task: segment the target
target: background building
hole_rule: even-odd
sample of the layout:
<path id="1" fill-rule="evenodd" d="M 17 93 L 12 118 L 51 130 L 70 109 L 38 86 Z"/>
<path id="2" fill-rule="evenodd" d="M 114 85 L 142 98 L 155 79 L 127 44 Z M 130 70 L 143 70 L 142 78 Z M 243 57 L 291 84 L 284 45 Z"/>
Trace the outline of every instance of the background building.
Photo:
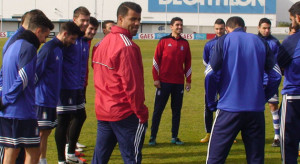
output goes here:
<path id="1" fill-rule="evenodd" d="M 230 16 L 241 16 L 245 21 L 248 32 L 256 33 L 259 19 L 263 17 L 269 18 L 272 22 L 272 26 L 275 27 L 278 20 L 282 21 L 289 22 L 288 8 L 296 1 L 294 0 L 142 0 L 127 0 L 138 3 L 142 6 L 142 24 L 139 33 L 169 33 L 170 31 L 168 24 L 171 18 L 178 16 L 184 19 L 184 33 L 213 33 L 212 25 L 217 18 L 221 18 L 226 21 Z M 116 12 L 118 5 L 126 0 L 44 0 L 0 0 L 0 17 L 2 21 L 0 31 L 15 31 L 19 25 L 20 16 L 22 16 L 24 12 L 37 8 L 43 11 L 51 20 L 55 22 L 55 27 L 54 32 L 58 32 L 60 22 L 69 21 L 72 17 L 74 9 L 80 6 L 86 6 L 90 11 L 92 16 L 96 17 L 99 21 L 108 19 L 116 21 Z M 284 30 L 274 30 L 280 33 L 285 33 L 286 27 Z"/>

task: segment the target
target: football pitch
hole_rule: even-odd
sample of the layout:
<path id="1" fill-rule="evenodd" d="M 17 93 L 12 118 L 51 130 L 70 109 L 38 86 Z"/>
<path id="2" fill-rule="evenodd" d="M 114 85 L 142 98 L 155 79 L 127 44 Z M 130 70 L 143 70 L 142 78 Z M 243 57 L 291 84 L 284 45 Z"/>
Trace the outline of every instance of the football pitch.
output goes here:
<path id="1" fill-rule="evenodd" d="M 204 67 L 202 61 L 202 53 L 204 45 L 207 41 L 205 40 L 197 40 L 189 41 L 192 54 L 192 87 L 190 91 L 184 93 L 183 107 L 182 107 L 180 128 L 178 137 L 186 144 L 182 145 L 175 145 L 170 143 L 171 137 L 171 112 L 170 103 L 167 104 L 161 121 L 157 137 L 157 146 L 149 146 L 148 141 L 150 136 L 151 120 L 153 111 L 155 92 L 155 87 L 153 86 L 152 71 L 152 62 L 155 49 L 158 40 L 134 40 L 140 46 L 142 54 L 144 66 L 145 90 L 145 103 L 149 109 L 149 115 L 148 128 L 145 139 L 143 150 L 143 158 L 142 163 L 154 164 L 159 163 L 170 164 L 181 163 L 192 164 L 196 163 L 202 164 L 206 161 L 207 144 L 200 143 L 200 139 L 204 137 L 205 133 L 204 120 Z M 83 126 L 79 142 L 87 146 L 84 150 L 85 158 L 89 164 L 93 156 L 95 142 L 96 140 L 97 122 L 94 110 L 94 97 L 95 93 L 93 84 L 93 71 L 90 66 L 89 73 L 89 78 L 87 90 L 87 102 L 86 106 L 87 118 Z M 280 158 L 280 147 L 270 147 L 273 141 L 274 133 L 271 114 L 269 108 L 266 106 L 265 116 L 266 120 L 266 134 L 265 157 L 265 163 L 272 164 L 281 163 Z M 240 134 L 237 137 L 237 143 L 233 144 L 226 163 L 239 164 L 247 163 L 243 143 Z M 57 154 L 53 131 L 49 137 L 48 146 L 47 159 L 49 164 L 53 164 L 57 163 Z M 123 163 L 123 161 L 117 145 L 108 163 L 116 164 Z M 2 53 L 2 48 L 6 40 L 1 38 L 0 41 L 0 49 Z M 99 41 L 99 39 L 94 39 L 92 45 Z"/>

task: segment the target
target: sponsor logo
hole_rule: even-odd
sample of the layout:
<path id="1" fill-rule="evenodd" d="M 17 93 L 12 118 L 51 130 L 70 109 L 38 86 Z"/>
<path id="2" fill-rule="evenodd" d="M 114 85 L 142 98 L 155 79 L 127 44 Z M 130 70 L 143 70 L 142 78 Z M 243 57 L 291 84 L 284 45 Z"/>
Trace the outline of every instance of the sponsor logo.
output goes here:
<path id="1" fill-rule="evenodd" d="M 170 47 L 172 47 L 172 44 L 170 43 L 167 45 Z"/>

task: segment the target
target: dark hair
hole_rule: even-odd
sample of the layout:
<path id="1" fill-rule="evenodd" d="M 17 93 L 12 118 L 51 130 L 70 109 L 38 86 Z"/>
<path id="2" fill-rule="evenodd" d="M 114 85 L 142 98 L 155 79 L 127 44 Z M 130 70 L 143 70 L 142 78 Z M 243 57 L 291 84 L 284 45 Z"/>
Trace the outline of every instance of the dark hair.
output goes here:
<path id="1" fill-rule="evenodd" d="M 126 16 L 128 12 L 129 8 L 130 9 L 140 14 L 142 10 L 141 6 L 140 5 L 133 2 L 124 2 L 121 4 L 120 5 L 117 10 L 117 18 L 120 14 L 122 16 Z"/>
<path id="2" fill-rule="evenodd" d="M 106 25 L 109 23 L 111 23 L 115 24 L 115 22 L 111 20 L 107 20 L 103 22 L 102 25 L 102 29 L 106 29 Z"/>
<path id="3" fill-rule="evenodd" d="M 176 22 L 174 21 L 179 21 L 184 22 L 182 21 L 184 20 L 179 17 L 174 17 L 173 19 L 172 17 L 171 24 L 172 25 Z"/>
<path id="4" fill-rule="evenodd" d="M 64 32 L 65 31 L 70 35 L 78 35 L 78 37 L 80 37 L 84 35 L 84 31 L 83 33 L 78 26 L 73 22 L 65 22 L 67 23 L 62 23 L 60 27 L 60 33 Z"/>
<path id="5" fill-rule="evenodd" d="M 225 23 L 223 19 L 218 18 L 215 22 L 214 24 L 221 24 L 225 25 Z"/>
<path id="6" fill-rule="evenodd" d="M 292 16 L 300 15 L 300 1 L 297 2 L 291 6 L 291 9 L 290 7 L 289 11 Z"/>
<path id="7" fill-rule="evenodd" d="M 29 30 L 35 30 L 37 28 L 42 28 L 42 30 L 46 30 L 47 28 L 51 30 L 55 29 L 54 28 L 54 26 L 52 22 L 44 15 L 38 15 L 40 14 L 36 15 L 35 15 L 31 17 L 29 22 L 28 29 Z"/>
<path id="8" fill-rule="evenodd" d="M 270 25 L 271 25 L 271 21 L 267 18 L 261 18 L 259 22 L 259 26 L 260 28 L 261 24 L 266 23 Z"/>
<path id="9" fill-rule="evenodd" d="M 79 7 L 74 10 L 73 17 L 75 18 L 79 17 L 80 13 L 81 15 L 90 16 L 90 12 L 89 11 L 86 7 L 81 6 Z"/>
<path id="10" fill-rule="evenodd" d="M 45 15 L 41 10 L 37 9 L 33 9 L 33 10 L 25 12 L 22 17 L 21 20 L 21 24 L 23 25 L 24 23 L 29 24 L 29 22 L 32 16 L 37 15 L 41 15 L 45 16 Z"/>
<path id="11" fill-rule="evenodd" d="M 233 29 L 237 27 L 241 27 L 244 28 L 245 26 L 244 20 L 240 17 L 236 16 L 232 16 L 234 17 L 230 17 L 227 21 L 226 23 L 226 27 L 232 28 Z"/>
<path id="12" fill-rule="evenodd" d="M 98 28 L 99 24 L 98 20 L 94 17 L 90 17 L 90 21 L 89 24 L 93 25 L 93 26 Z"/>

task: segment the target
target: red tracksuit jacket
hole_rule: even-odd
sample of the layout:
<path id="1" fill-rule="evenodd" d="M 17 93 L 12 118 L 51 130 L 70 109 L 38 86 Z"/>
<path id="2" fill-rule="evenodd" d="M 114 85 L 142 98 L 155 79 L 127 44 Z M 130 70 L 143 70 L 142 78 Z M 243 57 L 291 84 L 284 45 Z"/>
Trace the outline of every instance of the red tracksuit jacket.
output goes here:
<path id="1" fill-rule="evenodd" d="M 103 121 L 118 121 L 126 118 L 134 113 L 139 118 L 141 123 L 145 123 L 148 119 L 148 109 L 144 104 L 145 99 L 144 90 L 144 80 L 142 58 L 140 48 L 132 41 L 132 37 L 128 30 L 122 28 L 117 26 L 113 26 L 110 33 L 102 40 L 100 45 L 96 49 L 93 57 L 94 79 L 94 83 L 96 92 L 95 101 L 95 110 L 97 119 Z"/>
<path id="2" fill-rule="evenodd" d="M 153 67 L 152 71 L 153 77 L 154 80 L 158 80 L 162 82 L 169 83 L 180 84 L 184 84 L 184 79 L 186 76 L 186 82 L 191 83 L 191 75 L 192 71 L 191 66 L 191 54 L 189 45 L 188 41 L 183 38 L 180 36 L 177 38 L 172 37 L 171 34 L 162 38 L 161 38 L 156 48 L 156 49 L 153 61 Z"/>

